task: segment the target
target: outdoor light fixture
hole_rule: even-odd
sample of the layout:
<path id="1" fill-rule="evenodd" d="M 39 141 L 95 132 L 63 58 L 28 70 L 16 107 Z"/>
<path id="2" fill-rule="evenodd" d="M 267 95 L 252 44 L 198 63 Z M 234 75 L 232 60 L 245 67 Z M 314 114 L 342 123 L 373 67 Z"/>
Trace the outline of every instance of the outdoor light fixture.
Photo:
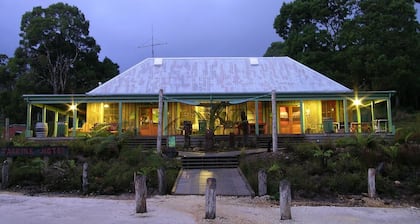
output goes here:
<path id="1" fill-rule="evenodd" d="M 77 105 L 75 104 L 73 104 L 69 106 L 69 109 L 73 111 L 77 109 Z"/>
<path id="2" fill-rule="evenodd" d="M 109 108 L 109 104 L 104 104 L 103 107 L 105 108 Z"/>
<path id="3" fill-rule="evenodd" d="M 362 105 L 361 104 L 361 100 L 357 98 L 353 100 L 353 105 L 358 106 Z"/>

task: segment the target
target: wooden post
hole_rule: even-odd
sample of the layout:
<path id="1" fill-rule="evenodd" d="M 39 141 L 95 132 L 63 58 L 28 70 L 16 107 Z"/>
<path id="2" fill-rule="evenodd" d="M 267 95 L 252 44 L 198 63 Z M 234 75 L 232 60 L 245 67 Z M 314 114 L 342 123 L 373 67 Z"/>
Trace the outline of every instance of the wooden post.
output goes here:
<path id="1" fill-rule="evenodd" d="M 165 171 L 163 167 L 161 167 L 157 169 L 158 183 L 158 193 L 161 195 L 165 195 L 166 193 L 166 186 L 165 175 Z"/>
<path id="2" fill-rule="evenodd" d="M 271 98 L 272 104 L 272 150 L 273 152 L 277 152 L 278 135 L 277 134 L 277 113 L 276 98 L 276 94 L 275 90 L 272 90 Z"/>
<path id="3" fill-rule="evenodd" d="M 2 182 L 1 187 L 2 189 L 6 189 L 8 187 L 9 175 L 9 165 L 7 160 L 6 159 L 3 163 L 2 170 Z"/>
<path id="4" fill-rule="evenodd" d="M 206 185 L 205 198 L 205 219 L 215 219 L 216 215 L 216 179 L 214 178 L 208 178 L 207 181 Z"/>
<path id="5" fill-rule="evenodd" d="M 287 220 L 292 219 L 291 212 L 291 192 L 290 185 L 289 181 L 285 180 L 281 180 L 280 183 L 279 191 L 280 195 L 279 200 L 280 198 L 280 214 L 281 220 Z"/>
<path id="6" fill-rule="evenodd" d="M 160 155 L 161 151 L 162 135 L 162 119 L 163 101 L 163 91 L 161 88 L 159 92 L 158 107 L 158 126 L 157 133 L 157 151 Z"/>
<path id="7" fill-rule="evenodd" d="M 376 169 L 374 168 L 369 168 L 368 171 L 368 195 L 371 199 L 372 198 L 376 197 L 376 190 L 375 181 Z"/>
<path id="8" fill-rule="evenodd" d="M 47 173 L 49 165 L 49 157 L 48 156 L 44 156 L 43 159 L 44 165 L 43 163 L 44 167 L 43 165 L 43 170 L 44 174 Z"/>
<path id="9" fill-rule="evenodd" d="M 88 163 L 86 162 L 83 163 L 82 174 L 82 190 L 83 194 L 87 194 L 88 192 L 88 184 L 89 186 L 88 179 Z"/>
<path id="10" fill-rule="evenodd" d="M 135 194 L 136 213 L 145 213 L 147 212 L 146 199 L 147 195 L 146 176 L 141 174 L 139 175 L 135 173 L 134 174 Z"/>
<path id="11" fill-rule="evenodd" d="M 10 128 L 9 130 L 10 123 L 9 125 L 10 121 L 9 118 L 6 118 L 5 121 L 5 134 L 4 139 L 7 141 L 11 140 L 10 139 Z"/>
<path id="12" fill-rule="evenodd" d="M 267 194 L 267 175 L 265 171 L 265 170 L 262 169 L 258 171 L 258 194 L 259 196 L 263 196 Z"/>

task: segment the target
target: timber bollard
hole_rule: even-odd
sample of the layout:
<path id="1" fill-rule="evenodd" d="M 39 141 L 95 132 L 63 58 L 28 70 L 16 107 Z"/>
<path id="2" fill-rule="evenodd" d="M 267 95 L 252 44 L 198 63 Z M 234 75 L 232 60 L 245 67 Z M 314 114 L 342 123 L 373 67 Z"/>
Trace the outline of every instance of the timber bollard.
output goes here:
<path id="1" fill-rule="evenodd" d="M 265 170 L 262 169 L 258 171 L 258 194 L 259 196 L 263 196 L 267 194 L 267 175 L 265 171 Z"/>
<path id="2" fill-rule="evenodd" d="M 88 179 L 88 163 L 86 162 L 83 163 L 82 174 L 82 190 L 83 194 L 87 194 L 88 192 L 88 184 L 89 186 Z"/>
<path id="3" fill-rule="evenodd" d="M 147 195 L 146 176 L 141 174 L 134 173 L 135 194 L 136 213 L 145 213 L 147 212 L 146 199 Z"/>
<path id="4" fill-rule="evenodd" d="M 165 175 L 165 171 L 163 167 L 161 167 L 157 169 L 158 183 L 158 193 L 161 195 L 165 195 L 166 193 L 166 186 Z"/>
<path id="5" fill-rule="evenodd" d="M 208 178 L 207 181 L 205 195 L 205 219 L 215 219 L 216 215 L 216 179 L 214 178 Z"/>
<path id="6" fill-rule="evenodd" d="M 283 220 L 287 220 L 292 219 L 291 212 L 291 192 L 290 185 L 289 181 L 285 180 L 281 180 L 283 181 L 280 181 L 279 191 L 280 197 L 279 196 L 280 204 L 280 219 Z"/>
<path id="7" fill-rule="evenodd" d="M 2 170 L 2 178 L 1 187 L 2 189 L 6 189 L 8 187 L 9 175 L 9 164 L 7 160 L 6 159 L 3 163 Z"/>
<path id="8" fill-rule="evenodd" d="M 372 198 L 376 197 L 376 186 L 375 181 L 376 169 L 374 168 L 369 168 L 368 171 L 368 195 L 371 199 Z"/>

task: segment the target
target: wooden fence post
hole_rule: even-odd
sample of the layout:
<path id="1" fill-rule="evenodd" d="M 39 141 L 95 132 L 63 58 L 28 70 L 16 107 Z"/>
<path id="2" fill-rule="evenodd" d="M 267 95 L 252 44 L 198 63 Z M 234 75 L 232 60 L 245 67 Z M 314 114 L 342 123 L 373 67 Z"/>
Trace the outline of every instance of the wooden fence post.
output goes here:
<path id="1" fill-rule="evenodd" d="M 83 163 L 82 174 L 82 190 L 83 194 L 87 194 L 88 192 L 88 184 L 89 186 L 88 179 L 88 163 L 86 162 Z"/>
<path id="2" fill-rule="evenodd" d="M 43 159 L 44 164 L 43 169 L 44 174 L 47 173 L 49 165 L 49 157 L 48 156 L 44 156 Z"/>
<path id="3" fill-rule="evenodd" d="M 1 187 L 2 189 L 6 189 L 8 187 L 9 173 L 9 165 L 7 160 L 6 159 L 3 163 L 2 170 L 2 182 Z"/>
<path id="4" fill-rule="evenodd" d="M 166 194 L 166 190 L 165 171 L 163 167 L 161 167 L 157 169 L 158 183 L 158 192 L 160 195 L 164 195 Z"/>
<path id="5" fill-rule="evenodd" d="M 9 118 L 6 118 L 5 121 L 5 134 L 4 138 L 6 141 L 10 141 L 10 131 L 9 127 L 10 129 L 9 125 L 10 127 L 10 122 Z"/>
<path id="6" fill-rule="evenodd" d="M 266 170 L 260 169 L 258 172 L 258 194 L 259 196 L 263 196 L 267 194 L 267 175 L 265 171 Z"/>
<path id="7" fill-rule="evenodd" d="M 374 168 L 369 168 L 368 171 L 368 195 L 371 199 L 372 198 L 376 197 L 376 186 L 375 181 L 376 169 Z"/>
<path id="8" fill-rule="evenodd" d="M 216 179 L 214 178 L 208 178 L 207 181 L 206 185 L 205 198 L 205 219 L 215 219 L 216 215 Z"/>
<path id="9" fill-rule="evenodd" d="M 283 181 L 280 181 L 279 193 L 280 195 L 279 200 L 280 198 L 280 216 L 281 220 L 287 220 L 292 219 L 291 212 L 291 192 L 290 185 L 289 181 L 285 180 L 281 180 Z"/>
<path id="10" fill-rule="evenodd" d="M 136 213 L 145 213 L 147 212 L 146 199 L 147 195 L 146 176 L 141 174 L 137 175 L 139 174 L 134 173 L 135 194 Z"/>

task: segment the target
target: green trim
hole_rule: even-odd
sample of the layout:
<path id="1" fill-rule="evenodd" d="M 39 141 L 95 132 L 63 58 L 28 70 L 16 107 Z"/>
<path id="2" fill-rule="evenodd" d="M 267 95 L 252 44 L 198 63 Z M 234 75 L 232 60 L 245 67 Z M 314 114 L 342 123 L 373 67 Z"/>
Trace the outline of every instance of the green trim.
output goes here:
<path id="1" fill-rule="evenodd" d="M 258 100 L 255 100 L 255 135 L 259 136 L 259 118 L 258 113 L 259 109 L 258 104 Z"/>
<path id="2" fill-rule="evenodd" d="M 391 107 L 390 96 L 387 100 L 387 111 L 388 127 L 388 132 L 393 132 L 391 133 L 395 134 L 395 130 L 393 126 L 392 118 Z"/>
<path id="3" fill-rule="evenodd" d="M 31 103 L 27 103 L 27 112 L 26 127 L 26 131 L 25 136 L 28 137 L 32 137 L 33 134 L 31 130 L 32 129 L 31 126 L 31 119 L 32 109 L 32 105 Z"/>
<path id="4" fill-rule="evenodd" d="M 162 124 L 163 128 L 163 135 L 166 136 L 168 135 L 168 126 L 167 128 L 168 122 L 168 103 L 169 102 L 165 101 L 163 103 L 163 120 Z"/>
<path id="5" fill-rule="evenodd" d="M 349 133 L 348 118 L 348 112 L 347 114 L 348 108 L 347 99 L 343 99 L 343 103 L 344 117 L 343 116 L 344 121 L 344 125 L 345 133 Z"/>
<path id="6" fill-rule="evenodd" d="M 77 133 L 76 130 L 77 132 L 77 105 L 79 105 L 75 102 L 74 101 L 74 105 L 76 105 L 76 107 L 73 111 L 73 120 L 72 135 L 74 137 L 76 137 Z"/>
<path id="7" fill-rule="evenodd" d="M 100 102 L 130 102 L 134 103 L 139 102 L 158 102 L 158 95 L 105 95 L 97 96 L 82 94 L 76 94 L 72 95 L 68 94 L 57 95 L 47 94 L 35 94 L 33 95 L 22 95 L 25 101 L 35 104 L 61 104 L 75 101 L 79 103 Z M 175 102 L 192 100 L 193 101 L 235 101 L 237 102 L 245 100 L 252 101 L 251 99 L 258 97 L 258 101 L 271 101 L 271 95 L 268 93 L 249 93 L 243 94 L 237 93 L 211 94 L 177 94 L 165 95 L 166 102 Z M 276 94 L 276 101 L 323 100 L 333 100 L 345 98 L 354 99 L 354 92 L 332 93 L 280 93 L 282 92 Z M 395 94 L 395 91 L 373 91 L 369 92 L 359 92 L 358 97 L 367 100 L 371 100 L 386 99 Z"/>
<path id="8" fill-rule="evenodd" d="M 303 102 L 301 99 L 299 104 L 300 106 L 300 124 L 301 134 L 304 134 L 304 115 L 303 106 Z"/>
<path id="9" fill-rule="evenodd" d="M 121 100 L 118 104 L 118 135 L 121 135 L 122 133 L 122 126 L 123 122 L 122 113 L 122 103 Z"/>

